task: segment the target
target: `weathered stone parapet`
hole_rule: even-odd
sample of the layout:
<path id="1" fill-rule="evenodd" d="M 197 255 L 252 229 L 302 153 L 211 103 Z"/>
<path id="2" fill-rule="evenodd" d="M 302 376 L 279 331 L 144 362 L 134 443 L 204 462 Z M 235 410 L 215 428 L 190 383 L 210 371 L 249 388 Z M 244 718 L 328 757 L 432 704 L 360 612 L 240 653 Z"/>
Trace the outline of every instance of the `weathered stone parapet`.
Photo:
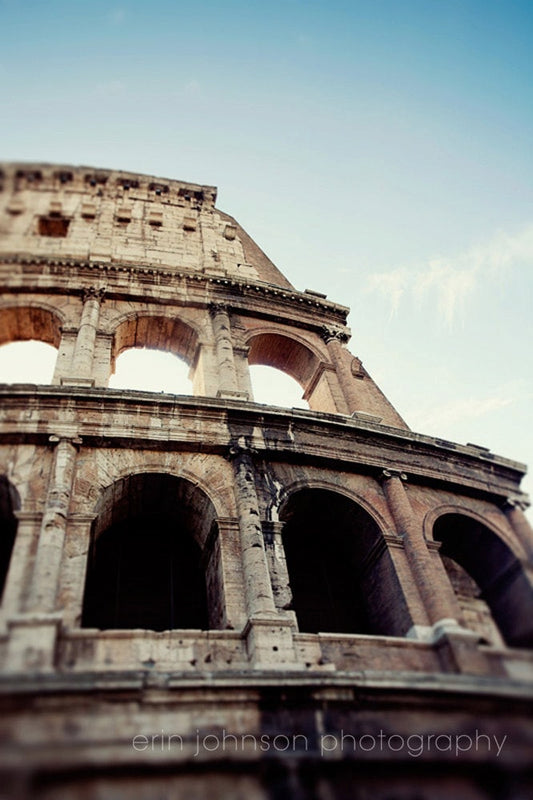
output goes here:
<path id="1" fill-rule="evenodd" d="M 4 668 L 6 672 L 14 672 L 18 673 L 31 672 L 37 673 L 54 671 L 55 665 L 55 652 L 58 633 L 61 623 L 60 615 L 37 612 L 13 616 L 8 622 L 9 636 L 6 662 Z"/>
<path id="2" fill-rule="evenodd" d="M 51 436 L 49 441 L 56 445 L 53 457 L 53 461 L 38 545 L 33 572 L 32 584 L 26 610 L 32 612 L 50 613 L 55 611 L 56 601 L 64 542 L 77 453 L 77 446 L 81 443 L 80 439 L 70 439 Z"/>

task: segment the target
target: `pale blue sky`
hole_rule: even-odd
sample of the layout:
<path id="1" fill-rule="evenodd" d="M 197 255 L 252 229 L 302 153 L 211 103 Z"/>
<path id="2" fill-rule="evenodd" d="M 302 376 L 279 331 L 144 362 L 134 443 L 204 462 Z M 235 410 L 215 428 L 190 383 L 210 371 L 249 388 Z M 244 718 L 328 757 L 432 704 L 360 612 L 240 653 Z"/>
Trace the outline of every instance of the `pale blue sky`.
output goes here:
<path id="1" fill-rule="evenodd" d="M 457 441 L 482 443 L 500 454 L 533 464 L 532 400 L 533 170 L 533 82 L 532 77 L 533 3 L 508 0 L 313 0 L 157 2 L 39 2 L 0 0 L 1 158 L 50 161 L 118 168 L 218 185 L 220 208 L 236 216 L 296 287 L 323 290 L 332 299 L 351 306 L 352 347 L 413 429 Z"/>

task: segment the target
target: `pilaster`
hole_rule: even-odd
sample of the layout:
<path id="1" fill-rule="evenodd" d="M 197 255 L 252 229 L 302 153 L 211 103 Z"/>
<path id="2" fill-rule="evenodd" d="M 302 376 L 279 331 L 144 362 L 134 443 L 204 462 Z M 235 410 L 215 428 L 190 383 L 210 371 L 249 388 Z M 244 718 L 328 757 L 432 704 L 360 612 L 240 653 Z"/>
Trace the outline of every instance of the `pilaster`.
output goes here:
<path id="1" fill-rule="evenodd" d="M 523 498 L 517 498 L 509 497 L 503 508 L 505 514 L 519 542 L 524 550 L 529 562 L 533 565 L 533 530 L 524 513 L 530 504 Z"/>
<path id="2" fill-rule="evenodd" d="M 231 325 L 227 306 L 220 303 L 212 303 L 209 307 L 215 341 L 216 352 L 219 381 L 218 397 L 230 399 L 234 398 L 249 399 L 239 389 L 234 357 L 231 330 Z"/>
<path id="3" fill-rule="evenodd" d="M 254 476 L 254 467 L 251 449 L 235 441 L 230 449 L 229 456 L 233 463 L 235 478 L 235 488 L 241 540 L 241 553 L 244 575 L 246 603 L 248 618 L 244 631 L 249 657 L 254 667 L 258 669 L 269 669 L 282 663 L 287 668 L 299 668 L 293 640 L 293 623 L 279 616 L 274 600 L 264 543 Z"/>
<path id="4" fill-rule="evenodd" d="M 82 300 L 83 304 L 80 324 L 77 334 L 73 357 L 68 376 L 62 378 L 62 384 L 94 386 L 93 364 L 101 304 L 105 293 L 105 287 L 89 287 L 82 290 Z"/>

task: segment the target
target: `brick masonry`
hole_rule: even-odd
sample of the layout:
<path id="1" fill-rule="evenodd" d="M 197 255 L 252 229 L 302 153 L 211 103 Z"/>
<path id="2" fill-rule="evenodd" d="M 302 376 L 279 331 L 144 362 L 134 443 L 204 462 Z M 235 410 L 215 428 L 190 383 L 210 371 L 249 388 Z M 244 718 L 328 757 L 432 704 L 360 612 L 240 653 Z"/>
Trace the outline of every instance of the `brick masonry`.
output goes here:
<path id="1" fill-rule="evenodd" d="M 297 292 L 233 218 L 215 208 L 215 188 L 121 172 L 47 165 L 7 164 L 0 167 L 0 343 L 38 338 L 58 348 L 52 386 L 0 385 L 0 459 L 2 520 L 18 530 L 7 560 L 0 619 L 2 770 L 8 796 L 50 798 L 318 797 L 520 797 L 532 788 L 530 707 L 533 687 L 532 570 L 533 537 L 523 514 L 522 465 L 473 446 L 463 446 L 412 432 L 348 348 L 347 309 L 314 292 Z M 87 626 L 86 587 L 102 548 L 120 526 L 127 532 L 148 511 L 170 521 L 194 541 L 206 581 L 207 628 Z M 108 389 L 117 356 L 127 348 L 144 346 L 174 352 L 190 366 L 193 397 Z M 506 747 L 453 752 L 428 746 L 418 760 L 409 750 L 333 748 L 341 730 L 354 736 L 423 735 L 508 737 Z M 300 383 L 310 410 L 274 408 L 253 403 L 249 364 L 267 364 L 286 371 Z M 319 570 L 311 552 L 323 554 L 331 599 L 319 574 L 310 581 L 285 554 L 287 530 L 299 536 L 302 563 Z M 259 747 L 260 736 L 299 736 L 300 748 Z M 250 737 L 232 751 L 220 749 L 222 732 Z M 154 747 L 151 736 L 175 733 L 174 747 Z M 146 533 L 146 548 L 160 547 L 157 526 Z M 305 518 L 304 496 L 317 508 L 316 520 Z M 326 629 L 310 630 L 311 611 L 325 621 Z M 361 778 L 355 786 L 347 766 L 353 761 Z M 358 622 L 346 623 L 353 602 Z"/>

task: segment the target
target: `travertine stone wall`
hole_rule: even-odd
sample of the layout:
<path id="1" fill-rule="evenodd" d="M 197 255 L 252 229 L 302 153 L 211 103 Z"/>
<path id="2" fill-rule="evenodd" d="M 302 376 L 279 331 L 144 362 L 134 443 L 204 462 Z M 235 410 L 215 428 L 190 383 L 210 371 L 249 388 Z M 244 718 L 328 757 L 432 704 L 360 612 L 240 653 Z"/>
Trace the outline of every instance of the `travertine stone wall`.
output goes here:
<path id="1" fill-rule="evenodd" d="M 533 535 L 523 512 L 527 501 L 519 486 L 526 467 L 475 446 L 464 446 L 412 432 L 348 347 L 347 309 L 314 291 L 297 292 L 235 220 L 215 207 L 215 188 L 110 170 L 18 164 L 0 166 L 0 344 L 37 338 L 58 348 L 52 386 L 0 385 L 0 473 L 3 477 L 1 519 L 15 535 L 0 606 L 0 697 L 4 753 L 0 753 L 0 771 L 10 797 L 180 797 L 352 797 L 340 752 L 326 756 L 317 749 L 321 735 L 338 732 L 415 734 L 428 729 L 467 735 L 476 725 L 493 734 L 514 733 L 513 750 L 506 758 L 428 754 L 421 778 L 405 754 L 374 756 L 358 753 L 362 797 L 410 796 L 405 775 L 423 798 L 496 796 L 481 775 L 488 765 L 528 796 L 529 705 L 533 683 Z M 85 584 L 100 542 L 118 525 L 136 520 L 146 500 L 142 483 L 152 486 L 154 506 L 159 484 L 171 493 L 177 539 L 187 531 L 197 546 L 207 599 L 207 629 L 95 628 L 84 623 Z M 365 629 L 307 631 L 298 616 L 301 585 L 314 604 L 322 600 L 300 568 L 311 536 L 325 562 L 339 565 L 331 579 L 364 587 Z M 189 364 L 193 396 L 111 390 L 107 384 L 121 353 L 139 346 L 172 352 Z M 309 737 L 310 749 L 298 754 L 249 750 L 235 758 L 205 748 L 196 762 L 194 733 L 216 736 L 223 730 L 255 736 L 300 733 Z M 281 369 L 298 381 L 310 410 L 277 408 L 254 403 L 249 367 L 257 363 Z M 462 543 L 434 535 L 442 520 L 460 518 L 465 541 L 478 541 L 486 598 L 462 565 Z M 156 755 L 132 746 L 133 737 L 158 731 L 184 735 L 185 749 Z M 313 497 L 322 525 L 302 515 L 303 497 Z M 290 562 L 287 537 L 297 529 L 300 550 Z M 158 547 L 157 529 L 146 528 L 146 547 Z"/>

